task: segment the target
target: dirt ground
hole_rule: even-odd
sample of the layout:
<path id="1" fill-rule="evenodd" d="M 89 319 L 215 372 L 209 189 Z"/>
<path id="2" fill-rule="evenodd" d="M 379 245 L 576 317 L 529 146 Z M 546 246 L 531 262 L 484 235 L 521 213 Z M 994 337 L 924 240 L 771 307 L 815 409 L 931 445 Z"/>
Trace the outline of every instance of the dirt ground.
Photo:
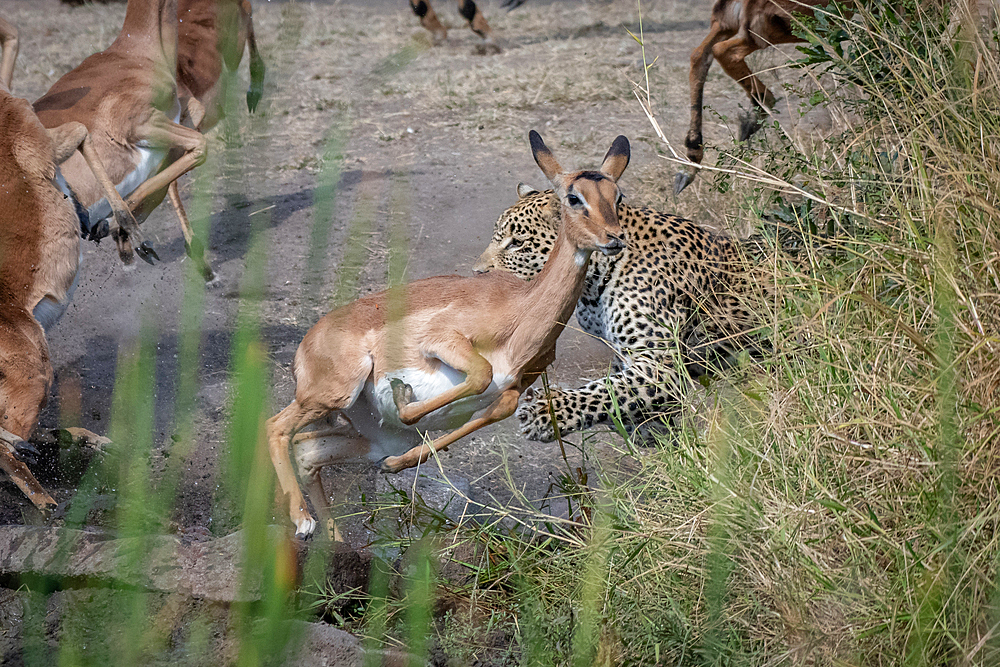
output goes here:
<path id="1" fill-rule="evenodd" d="M 632 162 L 621 184 L 632 201 L 680 213 L 710 225 L 725 225 L 700 180 L 675 201 L 669 194 L 675 168 L 661 157 L 666 153 L 633 95 L 633 82 L 643 82 L 643 50 L 626 29 L 639 34 L 637 6 L 632 0 L 539 2 L 506 14 L 495 1 L 480 3 L 504 48 L 498 55 L 478 55 L 478 38 L 467 29 L 450 1 L 438 0 L 438 13 L 451 29 L 447 43 L 433 47 L 404 0 L 317 3 L 255 2 L 255 30 L 269 69 L 260 113 L 251 118 L 241 106 L 229 127 L 212 132 L 210 149 L 231 156 L 214 183 L 209 254 L 221 278 L 205 295 L 196 449 L 187 461 L 174 519 L 182 531 L 221 535 L 234 529 L 232 517 L 213 507 L 227 432 L 231 348 L 242 280 L 255 229 L 261 229 L 266 258 L 266 293 L 256 305 L 273 368 L 271 407 L 280 409 L 292 398 L 291 361 L 303 334 L 326 310 L 339 282 L 356 280 L 358 294 L 384 288 L 389 250 L 402 249 L 408 279 L 444 273 L 467 274 L 490 238 L 494 219 L 515 200 L 518 181 L 545 186 L 527 144 L 527 131 L 537 128 L 565 166 L 595 166 L 618 133 L 632 141 Z M 119 356 L 137 343 L 144 327 L 155 332 L 157 344 L 155 446 L 161 450 L 174 432 L 175 377 L 184 249 L 173 212 L 164 205 L 146 221 L 146 231 L 163 262 L 122 267 L 111 243 L 84 243 L 80 286 L 67 313 L 48 335 L 57 379 L 41 428 L 75 424 L 106 433 Z M 20 28 L 21 50 L 13 86 L 15 94 L 35 100 L 62 74 L 113 40 L 124 14 L 122 5 L 69 8 L 54 0 L 0 0 L 0 14 Z M 565 466 L 557 445 L 524 441 L 512 420 L 466 438 L 442 457 L 448 473 L 468 482 L 471 495 L 482 504 L 510 502 L 507 474 L 532 502 L 542 498 Z M 711 3 L 706 0 L 645 0 L 641 5 L 653 108 L 666 135 L 680 151 L 688 120 L 687 70 L 690 51 L 706 34 Z M 315 251 L 324 264 L 320 280 L 306 281 L 315 192 L 331 127 L 343 137 L 341 173 L 328 246 Z M 572 323 L 560 341 L 553 379 L 572 384 L 604 373 L 611 355 L 603 345 L 573 330 Z M 742 91 L 715 67 L 706 90 L 706 103 L 732 121 L 706 114 L 706 139 L 713 144 L 730 140 Z M 326 479 L 344 513 L 375 486 L 376 474 L 358 465 L 328 470 Z M 0 522 L 37 522 L 30 504 L 10 482 L 0 481 Z M 72 497 L 80 475 L 51 465 L 38 476 L 60 502 Z M 349 227 L 369 222 L 359 266 L 342 267 Z M 347 538 L 362 544 L 368 538 L 363 520 L 348 521 Z M 596 449 L 614 465 L 618 438 L 608 436 Z M 406 230 L 405 240 L 389 241 L 395 224 Z M 181 192 L 189 199 L 192 179 L 186 177 Z"/>

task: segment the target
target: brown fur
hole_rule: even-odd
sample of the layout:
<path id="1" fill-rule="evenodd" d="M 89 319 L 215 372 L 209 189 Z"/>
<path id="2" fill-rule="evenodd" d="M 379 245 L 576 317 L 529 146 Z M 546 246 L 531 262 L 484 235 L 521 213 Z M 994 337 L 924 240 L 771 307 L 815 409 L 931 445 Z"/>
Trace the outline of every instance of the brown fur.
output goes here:
<path id="1" fill-rule="evenodd" d="M 225 80 L 222 76 L 223 63 L 231 71 L 239 67 L 245 46 L 249 46 L 251 86 L 247 93 L 247 103 L 250 110 L 254 110 L 261 96 L 265 69 L 257 48 L 252 19 L 252 7 L 249 0 L 178 0 L 178 34 L 177 83 L 178 97 L 183 110 L 181 122 L 201 132 L 206 132 L 215 126 L 224 116 Z M 167 192 L 181 225 L 187 253 L 195 261 L 206 281 L 214 280 L 215 273 L 204 257 L 204 248 L 194 243 L 193 230 L 180 198 L 177 182 L 172 181 Z M 153 199 L 158 202 L 162 199 L 163 193 L 158 193 Z"/>
<path id="2" fill-rule="evenodd" d="M 249 46 L 252 73 L 255 67 L 263 67 L 256 43 L 252 19 L 252 7 L 249 0 L 178 0 L 177 84 L 179 97 L 186 115 L 191 114 L 190 99 L 194 98 L 200 103 L 203 112 L 200 118 L 192 116 L 192 126 L 203 133 L 215 126 L 223 116 L 222 71 L 223 63 L 231 72 L 239 67 L 245 47 Z"/>
<path id="3" fill-rule="evenodd" d="M 292 521 L 300 534 L 310 534 L 315 527 L 291 467 L 289 448 L 297 430 L 352 406 L 365 383 L 377 384 L 393 371 L 409 368 L 434 373 L 443 363 L 465 375 L 464 381 L 431 398 L 414 402 L 394 396 L 400 422 L 408 425 L 457 400 L 484 393 L 498 373 L 507 377 L 508 384 L 498 387 L 499 396 L 484 411 L 444 437 L 383 461 L 383 471 L 395 472 L 418 464 L 464 435 L 514 413 L 518 397 L 554 357 L 555 342 L 576 306 L 593 249 L 616 252 L 623 248 L 614 204 L 621 198 L 616 182 L 628 163 L 628 141 L 619 136 L 606 156 L 600 178 L 594 178 L 595 172 L 565 173 L 534 131 L 530 138 L 536 161 L 559 193 L 564 209 L 561 231 L 548 261 L 534 282 L 526 283 L 499 272 L 470 277 L 446 276 L 416 281 L 394 291 L 366 297 L 326 315 L 306 335 L 295 357 L 296 400 L 268 422 L 269 446 L 282 491 L 288 496 Z M 313 498 L 319 509 L 325 506 L 325 496 Z M 357 436 L 351 438 L 352 453 L 359 449 Z M 312 488 L 320 488 L 317 465 Z M 334 454 L 327 462 L 342 458 Z"/>
<path id="4" fill-rule="evenodd" d="M 180 151 L 167 156 L 158 173 L 132 191 L 127 200 L 131 209 L 141 208 L 140 216 L 147 215 L 161 200 L 169 183 L 204 160 L 205 140 L 199 132 L 172 122 L 181 112 L 175 83 L 177 39 L 177 0 L 129 0 L 122 32 L 109 48 L 90 57 L 55 83 L 45 95 L 35 102 L 34 108 L 43 125 L 50 128 L 72 121 L 83 123 L 90 130 L 96 150 L 114 183 L 121 183 L 139 164 L 137 147 L 143 144 Z M 64 177 L 82 205 L 88 209 L 103 198 L 103 190 L 84 161 L 74 155 L 61 167 Z M 141 238 L 137 229 L 130 228 L 118 247 L 126 262 L 132 257 L 128 237 Z"/>
<path id="5" fill-rule="evenodd" d="M 47 296 L 60 300 L 66 299 L 77 269 L 79 250 L 79 223 L 72 205 L 52 183 L 56 173 L 55 148 L 46 131 L 34 115 L 28 101 L 11 96 L 4 86 L 0 86 L 0 427 L 21 439 L 29 438 L 47 398 L 53 375 L 43 328 L 31 315 L 34 307 Z M 0 445 L 0 467 L 7 471 L 38 506 L 54 504 L 22 464 L 9 456 L 15 443 L 4 440 Z"/>
<path id="6" fill-rule="evenodd" d="M 42 324 L 36 317 L 36 309 L 44 300 L 51 315 L 68 304 L 79 261 L 80 225 L 74 206 L 55 184 L 56 166 L 80 150 L 96 181 L 102 184 L 116 216 L 127 216 L 127 209 L 101 165 L 85 126 L 72 122 L 46 130 L 27 101 L 10 95 L 7 75 L 0 79 L 0 466 L 37 506 L 44 509 L 54 503 L 25 465 L 14 456 L 18 446 L 30 437 L 47 398 L 53 375 Z M 13 26 L 0 18 L 0 40 L 4 46 L 0 72 L 11 72 L 14 64 L 8 61 L 8 42 L 17 33 Z"/>
<path id="7" fill-rule="evenodd" d="M 700 164 L 703 157 L 702 113 L 704 87 L 713 58 L 717 59 L 726 73 L 744 88 L 754 107 L 773 108 L 776 98 L 751 71 L 744 61 L 747 56 L 770 45 L 801 42 L 790 30 L 794 23 L 793 15 L 812 16 L 814 7 L 826 7 L 830 0 L 716 0 L 712 11 L 710 31 L 701 44 L 692 51 L 690 73 L 691 123 L 685 142 L 688 160 Z M 751 111 L 741 122 L 740 140 L 745 140 L 761 127 L 756 111 Z M 677 174 L 674 190 L 677 194 L 692 181 L 693 173 L 682 173 Z"/>

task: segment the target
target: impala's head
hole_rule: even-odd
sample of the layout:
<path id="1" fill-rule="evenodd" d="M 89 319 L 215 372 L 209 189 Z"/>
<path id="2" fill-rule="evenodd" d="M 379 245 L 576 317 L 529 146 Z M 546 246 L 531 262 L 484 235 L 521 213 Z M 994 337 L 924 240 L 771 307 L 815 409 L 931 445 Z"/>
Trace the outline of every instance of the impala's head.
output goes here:
<path id="1" fill-rule="evenodd" d="M 627 138 L 621 135 L 617 137 L 606 155 L 599 171 L 587 171 L 565 172 L 556 160 L 537 132 L 531 130 L 529 137 L 534 159 L 553 186 L 562 206 L 562 220 L 561 233 L 566 234 L 579 250 L 598 250 L 607 255 L 614 255 L 624 249 L 623 234 L 618 222 L 617 208 L 622 196 L 617 182 L 630 160 L 630 147 Z"/>

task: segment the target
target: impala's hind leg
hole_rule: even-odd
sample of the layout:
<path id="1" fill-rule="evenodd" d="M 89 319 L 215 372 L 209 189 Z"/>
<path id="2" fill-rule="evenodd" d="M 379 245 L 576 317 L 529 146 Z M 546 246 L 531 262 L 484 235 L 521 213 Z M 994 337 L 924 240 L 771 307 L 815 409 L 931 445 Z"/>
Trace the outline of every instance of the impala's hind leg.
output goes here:
<path id="1" fill-rule="evenodd" d="M 296 537 L 307 537 L 315 531 L 316 521 L 307 510 L 306 503 L 292 467 L 289 453 L 292 439 L 296 431 L 326 416 L 331 411 L 326 408 L 305 408 L 298 401 L 294 401 L 267 423 L 267 431 L 270 454 L 277 476 L 280 489 L 289 504 L 290 517 L 296 528 Z"/>
<path id="2" fill-rule="evenodd" d="M 358 433 L 348 423 L 327 429 L 300 433 L 293 438 L 293 450 L 299 474 L 305 478 L 306 489 L 322 525 L 326 527 L 328 538 L 333 541 L 343 541 L 329 508 L 329 497 L 322 484 L 321 472 L 324 467 L 351 458 L 364 459 L 370 448 L 370 442 Z"/>
<path id="3" fill-rule="evenodd" d="M 301 429 L 335 412 L 349 407 L 355 402 L 372 370 L 372 360 L 365 354 L 342 354 L 331 357 L 326 355 L 325 349 L 335 349 L 339 346 L 327 339 L 328 347 L 317 343 L 315 338 L 323 336 L 315 327 L 305 338 L 296 354 L 295 369 L 297 384 L 295 400 L 267 423 L 267 430 L 269 450 L 281 490 L 288 500 L 290 517 L 296 528 L 296 536 L 306 537 L 315 530 L 316 522 L 308 511 L 290 459 L 290 450 L 294 435 Z"/>
<path id="4" fill-rule="evenodd" d="M 754 75 L 745 62 L 745 58 L 759 48 L 742 32 L 733 38 L 716 44 L 713 48 L 714 56 L 728 75 L 743 87 L 752 103 L 753 108 L 741 118 L 740 140 L 744 141 L 760 128 L 763 109 L 772 109 L 776 101 L 775 97 L 759 78 Z"/>

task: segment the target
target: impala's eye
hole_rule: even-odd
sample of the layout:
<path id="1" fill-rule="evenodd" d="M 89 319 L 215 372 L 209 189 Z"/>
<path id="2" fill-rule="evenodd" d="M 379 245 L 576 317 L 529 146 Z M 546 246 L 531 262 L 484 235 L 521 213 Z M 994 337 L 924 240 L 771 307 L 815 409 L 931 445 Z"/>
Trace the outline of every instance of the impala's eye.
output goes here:
<path id="1" fill-rule="evenodd" d="M 583 202 L 577 195 L 571 193 L 567 195 L 567 201 L 570 206 L 575 207 L 581 206 Z"/>

